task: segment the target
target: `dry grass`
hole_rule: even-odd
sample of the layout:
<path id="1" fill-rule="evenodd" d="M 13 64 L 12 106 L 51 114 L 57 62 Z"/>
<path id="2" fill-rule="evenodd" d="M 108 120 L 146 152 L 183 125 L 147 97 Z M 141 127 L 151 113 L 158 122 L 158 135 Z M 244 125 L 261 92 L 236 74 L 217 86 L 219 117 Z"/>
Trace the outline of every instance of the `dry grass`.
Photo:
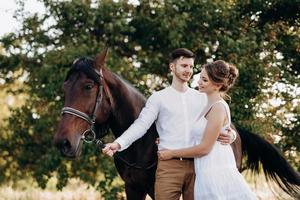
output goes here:
<path id="1" fill-rule="evenodd" d="M 246 174 L 243 174 L 249 184 L 251 188 L 255 193 L 256 194 L 258 199 L 261 200 L 294 200 L 285 193 L 274 183 L 273 182 L 267 183 L 264 176 L 262 175 L 257 176 L 253 178 L 254 177 L 250 177 Z M 275 190 L 276 192 L 276 193 L 274 192 Z"/>
<path id="2" fill-rule="evenodd" d="M 22 182 L 16 189 L 11 186 L 4 186 L 0 187 L 0 199 L 3 200 L 94 200 L 98 200 L 102 199 L 99 191 L 97 191 L 93 188 L 73 178 L 66 187 L 62 191 L 58 191 L 54 189 L 54 185 L 50 181 L 50 186 L 47 187 L 47 189 L 43 190 L 35 186 L 25 185 Z"/>
<path id="3" fill-rule="evenodd" d="M 41 200 L 39 199 L 47 200 L 102 200 L 100 193 L 93 188 L 88 186 L 80 181 L 73 179 L 62 191 L 58 191 L 54 189 L 53 183 L 48 186 L 46 190 L 42 190 L 34 186 L 29 186 L 30 184 L 25 187 L 24 186 L 15 190 L 12 186 L 4 186 L 0 187 L 0 200 Z M 279 197 L 276 197 L 270 188 L 270 185 L 266 183 L 265 178 L 261 175 L 254 179 L 246 174 L 244 174 L 251 187 L 256 194 L 259 200 L 292 200 L 292 198 L 288 196 L 281 192 L 279 193 L 283 196 Z M 275 191 L 280 191 L 277 186 L 273 184 L 272 185 Z M 150 200 L 149 196 L 146 200 Z M 21 184 L 24 185 L 24 183 Z"/>

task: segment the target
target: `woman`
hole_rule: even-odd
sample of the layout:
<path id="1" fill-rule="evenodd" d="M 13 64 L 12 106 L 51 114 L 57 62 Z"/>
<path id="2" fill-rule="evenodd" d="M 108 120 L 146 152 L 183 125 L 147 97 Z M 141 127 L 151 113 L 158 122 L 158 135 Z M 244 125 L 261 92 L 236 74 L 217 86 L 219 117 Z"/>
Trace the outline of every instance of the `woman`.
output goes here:
<path id="1" fill-rule="evenodd" d="M 178 157 L 195 157 L 195 164 L 196 178 L 194 192 L 195 200 L 241 200 L 239 199 L 248 200 L 256 199 L 255 195 L 251 190 L 236 167 L 234 155 L 230 145 L 222 145 L 217 140 L 219 133 L 230 126 L 231 120 L 229 107 L 223 98 L 228 90 L 234 83 L 238 75 L 238 71 L 236 67 L 221 60 L 204 65 L 204 66 L 200 74 L 199 87 L 200 92 L 203 92 L 207 94 L 208 103 L 206 108 L 197 121 L 196 125 L 192 128 L 193 133 L 195 136 L 196 145 L 194 147 L 174 150 L 162 150 L 158 152 L 159 159 L 166 160 Z"/>

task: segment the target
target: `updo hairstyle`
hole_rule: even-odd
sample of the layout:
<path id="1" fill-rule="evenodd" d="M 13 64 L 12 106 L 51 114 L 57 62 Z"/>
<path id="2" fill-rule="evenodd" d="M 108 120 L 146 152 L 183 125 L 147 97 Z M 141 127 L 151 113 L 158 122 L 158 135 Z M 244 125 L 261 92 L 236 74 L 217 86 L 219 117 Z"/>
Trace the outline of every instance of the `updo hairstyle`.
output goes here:
<path id="1" fill-rule="evenodd" d="M 238 76 L 238 69 L 233 65 L 226 62 L 222 60 L 218 60 L 211 63 L 206 64 L 203 66 L 205 69 L 207 73 L 210 80 L 214 83 L 218 85 L 221 85 L 220 92 L 226 92 L 234 85 L 235 81 Z"/>

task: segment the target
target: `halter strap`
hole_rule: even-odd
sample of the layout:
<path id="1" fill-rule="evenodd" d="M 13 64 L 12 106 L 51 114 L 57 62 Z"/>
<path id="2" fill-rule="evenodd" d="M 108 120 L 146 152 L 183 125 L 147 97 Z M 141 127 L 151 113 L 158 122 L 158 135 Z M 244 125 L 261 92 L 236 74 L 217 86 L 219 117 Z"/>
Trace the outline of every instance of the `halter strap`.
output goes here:
<path id="1" fill-rule="evenodd" d="M 103 78 L 102 67 L 99 72 L 95 69 L 83 70 L 81 70 L 85 73 L 93 71 L 98 77 L 97 80 L 99 80 L 99 82 L 96 82 L 99 84 L 99 88 L 97 93 L 95 105 L 91 116 L 87 115 L 87 114 L 76 109 L 71 107 L 63 107 L 62 110 L 61 114 L 68 114 L 73 115 L 82 119 L 89 123 L 90 127 L 81 134 L 84 141 L 88 143 L 94 142 L 96 138 L 95 127 L 96 113 L 102 101 L 103 97 Z M 84 68 L 87 69 L 88 67 Z"/>
<path id="2" fill-rule="evenodd" d="M 92 118 L 91 118 L 86 114 L 76 109 L 69 107 L 63 107 L 62 112 L 61 110 L 61 114 L 67 113 L 68 114 L 74 115 L 86 121 L 90 124 L 93 124 L 93 122 Z"/>

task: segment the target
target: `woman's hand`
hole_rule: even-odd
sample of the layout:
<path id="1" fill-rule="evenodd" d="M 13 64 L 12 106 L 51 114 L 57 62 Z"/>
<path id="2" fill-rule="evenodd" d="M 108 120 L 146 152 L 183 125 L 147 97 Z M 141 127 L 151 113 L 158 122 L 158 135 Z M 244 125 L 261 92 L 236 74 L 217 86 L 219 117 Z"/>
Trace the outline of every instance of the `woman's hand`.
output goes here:
<path id="1" fill-rule="evenodd" d="M 159 159 L 162 160 L 168 160 L 173 158 L 174 157 L 173 154 L 172 150 L 164 149 L 166 150 L 161 150 L 157 152 L 158 156 Z"/>

